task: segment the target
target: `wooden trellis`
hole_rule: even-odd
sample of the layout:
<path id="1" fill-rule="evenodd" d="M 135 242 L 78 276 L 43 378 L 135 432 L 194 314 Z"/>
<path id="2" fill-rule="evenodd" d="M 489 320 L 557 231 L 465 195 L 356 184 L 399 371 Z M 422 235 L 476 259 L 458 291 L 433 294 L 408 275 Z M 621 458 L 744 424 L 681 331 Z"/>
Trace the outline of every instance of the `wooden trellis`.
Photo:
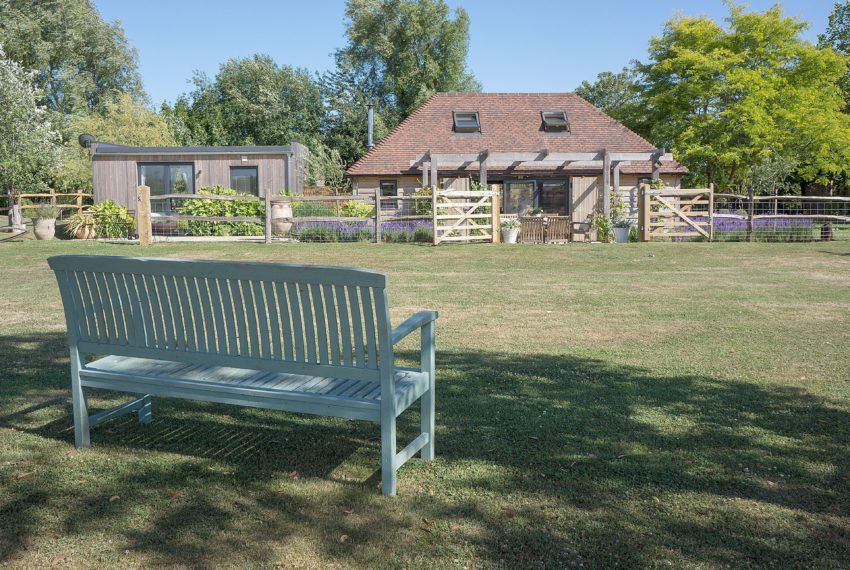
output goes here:
<path id="1" fill-rule="evenodd" d="M 497 192 L 485 191 L 435 191 L 432 200 L 434 245 L 446 242 L 495 242 L 499 239 L 498 217 L 492 214 L 499 211 L 499 196 Z"/>

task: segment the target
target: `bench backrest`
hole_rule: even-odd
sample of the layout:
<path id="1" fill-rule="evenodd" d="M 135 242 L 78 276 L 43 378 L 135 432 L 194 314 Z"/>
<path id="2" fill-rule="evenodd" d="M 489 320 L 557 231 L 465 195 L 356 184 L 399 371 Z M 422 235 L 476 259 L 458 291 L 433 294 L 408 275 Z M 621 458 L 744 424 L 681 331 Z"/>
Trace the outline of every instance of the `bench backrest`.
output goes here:
<path id="1" fill-rule="evenodd" d="M 327 376 L 338 376 L 379 381 L 381 366 L 393 367 L 389 315 L 386 293 L 387 277 L 381 273 L 357 269 L 264 263 L 76 255 L 49 257 L 48 264 L 55 271 L 63 301 L 71 344 L 82 352 L 120 355 Z"/>

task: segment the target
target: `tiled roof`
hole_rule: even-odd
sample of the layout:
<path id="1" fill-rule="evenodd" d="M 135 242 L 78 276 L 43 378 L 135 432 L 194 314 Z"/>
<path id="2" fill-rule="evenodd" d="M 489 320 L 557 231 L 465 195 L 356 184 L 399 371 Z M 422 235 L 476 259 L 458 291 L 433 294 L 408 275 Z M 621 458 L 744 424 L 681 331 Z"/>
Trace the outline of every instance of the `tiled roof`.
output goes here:
<path id="1" fill-rule="evenodd" d="M 416 174 L 421 171 L 410 167 L 410 162 L 424 152 L 447 154 L 476 153 L 486 149 L 492 152 L 537 152 L 547 148 L 550 153 L 567 152 L 597 152 L 604 148 L 611 152 L 650 152 L 656 149 L 652 144 L 573 93 L 439 93 L 429 99 L 350 168 L 348 174 L 354 176 Z M 565 110 L 570 126 L 570 133 L 547 133 L 542 128 L 541 114 L 542 110 Z M 454 133 L 452 111 L 479 111 L 481 133 Z M 651 164 L 647 162 L 621 166 L 621 173 L 651 173 Z M 687 173 L 687 169 L 677 162 L 663 163 L 662 173 Z"/>

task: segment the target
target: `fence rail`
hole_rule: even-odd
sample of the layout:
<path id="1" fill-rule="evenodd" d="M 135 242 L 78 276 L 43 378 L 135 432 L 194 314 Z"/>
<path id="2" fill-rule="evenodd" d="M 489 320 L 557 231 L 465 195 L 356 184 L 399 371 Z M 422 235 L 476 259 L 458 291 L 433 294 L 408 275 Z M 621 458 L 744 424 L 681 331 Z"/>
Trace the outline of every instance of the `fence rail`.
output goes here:
<path id="1" fill-rule="evenodd" d="M 703 239 L 714 241 L 823 241 L 850 239 L 850 198 L 831 196 L 793 196 L 789 195 L 759 196 L 709 192 L 707 197 L 691 197 L 704 190 L 651 189 L 642 184 L 639 196 L 639 235 L 642 241 L 654 239 L 672 239 L 676 240 Z"/>

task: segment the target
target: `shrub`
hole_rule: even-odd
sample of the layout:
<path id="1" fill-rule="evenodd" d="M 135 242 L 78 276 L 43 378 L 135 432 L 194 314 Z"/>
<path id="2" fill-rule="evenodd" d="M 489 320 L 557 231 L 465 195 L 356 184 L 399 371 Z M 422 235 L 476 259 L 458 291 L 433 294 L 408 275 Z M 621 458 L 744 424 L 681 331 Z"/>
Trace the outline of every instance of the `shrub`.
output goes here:
<path id="1" fill-rule="evenodd" d="M 413 242 L 420 243 L 433 243 L 433 230 L 429 227 L 420 226 L 415 229 L 413 235 Z"/>
<path id="2" fill-rule="evenodd" d="M 364 218 L 368 218 L 375 215 L 375 208 L 371 204 L 361 201 L 352 200 L 345 202 L 341 210 L 341 216 L 345 217 Z"/>
<path id="3" fill-rule="evenodd" d="M 337 212 L 333 209 L 320 202 L 315 202 L 311 201 L 307 202 L 301 201 L 295 201 L 292 203 L 293 217 L 337 217 Z"/>
<path id="4" fill-rule="evenodd" d="M 107 200 L 91 207 L 89 211 L 94 214 L 95 223 L 94 226 L 98 237 L 107 238 L 127 238 L 129 234 L 136 226 L 134 217 L 130 215 L 126 208 L 117 204 L 112 200 Z"/>
<path id="5" fill-rule="evenodd" d="M 418 216 L 432 216 L 432 205 L 431 200 L 415 200 L 415 214 Z M 432 191 L 431 187 L 424 187 L 415 191 L 412 195 L 415 196 L 425 196 L 432 197 Z"/>
<path id="6" fill-rule="evenodd" d="M 265 218 L 265 204 L 258 200 L 254 201 L 242 200 L 227 201 L 198 198 L 186 198 L 177 211 L 182 215 L 205 217 L 250 217 Z M 264 234 L 264 224 L 253 222 L 220 222 L 194 221 L 190 220 L 186 226 L 190 235 L 197 236 L 255 236 Z M 253 196 L 250 194 L 240 193 L 228 188 L 216 186 L 201 188 L 197 195 L 234 196 Z"/>
<path id="7" fill-rule="evenodd" d="M 30 217 L 33 221 L 43 219 L 54 219 L 58 218 L 59 214 L 59 210 L 57 208 L 49 206 L 41 206 L 43 207 L 34 208 L 31 212 Z"/>

